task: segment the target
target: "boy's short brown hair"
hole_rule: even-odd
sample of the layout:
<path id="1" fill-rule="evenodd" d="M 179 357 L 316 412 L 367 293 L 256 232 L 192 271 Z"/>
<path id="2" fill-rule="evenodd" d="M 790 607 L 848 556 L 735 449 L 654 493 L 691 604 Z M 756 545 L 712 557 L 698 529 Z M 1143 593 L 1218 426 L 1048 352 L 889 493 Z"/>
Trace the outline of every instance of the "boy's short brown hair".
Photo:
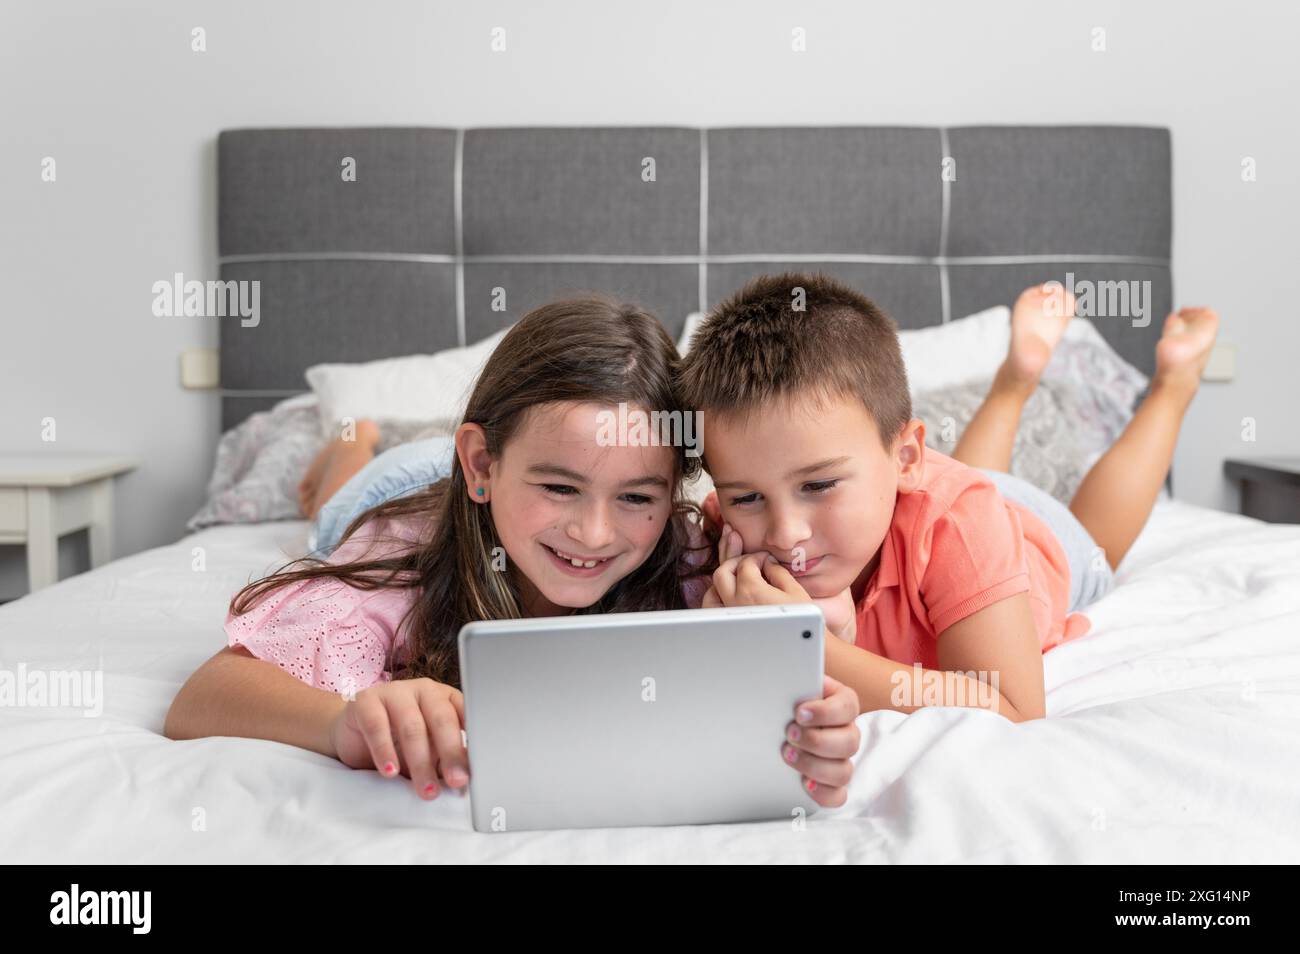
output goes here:
<path id="1" fill-rule="evenodd" d="M 757 277 L 719 305 L 703 320 L 677 373 L 678 395 L 682 407 L 714 414 L 744 416 L 766 402 L 800 393 L 823 399 L 847 396 L 859 399 L 875 422 L 886 451 L 913 415 L 910 394 L 895 323 L 867 297 L 825 274 L 787 272 Z M 795 311 L 801 293 L 804 309 Z"/>

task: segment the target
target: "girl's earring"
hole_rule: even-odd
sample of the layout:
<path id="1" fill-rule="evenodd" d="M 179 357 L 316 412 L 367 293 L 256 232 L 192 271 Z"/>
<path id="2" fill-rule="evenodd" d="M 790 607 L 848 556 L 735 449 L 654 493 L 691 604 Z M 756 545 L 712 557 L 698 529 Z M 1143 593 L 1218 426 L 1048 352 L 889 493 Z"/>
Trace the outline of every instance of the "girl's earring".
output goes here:
<path id="1" fill-rule="evenodd" d="M 485 490 L 481 485 L 476 488 L 476 495 L 480 498 L 484 497 L 485 493 Z"/>

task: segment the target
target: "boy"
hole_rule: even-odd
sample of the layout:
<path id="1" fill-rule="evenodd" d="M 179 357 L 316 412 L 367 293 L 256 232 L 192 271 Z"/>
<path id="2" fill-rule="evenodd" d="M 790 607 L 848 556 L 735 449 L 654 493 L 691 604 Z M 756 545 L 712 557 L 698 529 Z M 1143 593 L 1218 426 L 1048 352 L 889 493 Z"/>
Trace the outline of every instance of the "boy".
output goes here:
<path id="1" fill-rule="evenodd" d="M 826 673 L 856 690 L 863 712 L 887 707 L 910 713 L 925 704 L 986 706 L 1017 722 L 1045 716 L 1042 652 L 1088 630 L 1080 609 L 1110 589 L 1113 572 L 1146 522 L 1171 461 L 1182 417 L 1194 394 L 1215 337 L 1218 317 L 1209 309 L 1185 309 L 1166 318 L 1149 393 L 1118 440 L 1090 469 L 1067 509 L 1048 495 L 1007 474 L 1019 415 L 1073 312 L 1073 298 L 1057 284 L 1027 289 L 1012 309 L 1010 350 L 983 404 L 950 457 L 925 447 L 923 422 L 914 418 L 895 325 L 872 301 L 826 275 L 788 273 L 758 278 L 717 308 L 702 324 L 678 373 L 682 405 L 705 413 L 705 462 L 717 491 L 705 504 L 706 515 L 721 527 L 720 560 L 705 606 L 815 601 L 828 617 Z"/>

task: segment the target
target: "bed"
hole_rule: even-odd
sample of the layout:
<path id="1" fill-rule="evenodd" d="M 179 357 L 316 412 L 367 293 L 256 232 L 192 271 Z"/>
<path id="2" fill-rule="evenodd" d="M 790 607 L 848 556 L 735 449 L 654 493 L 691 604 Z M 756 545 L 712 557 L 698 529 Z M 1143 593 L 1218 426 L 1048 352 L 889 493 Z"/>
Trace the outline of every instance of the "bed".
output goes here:
<path id="1" fill-rule="evenodd" d="M 1119 570 L 1116 589 L 1088 610 L 1091 632 L 1045 655 L 1048 718 L 1021 726 L 970 708 L 867 713 L 858 718 L 863 740 L 848 804 L 807 820 L 672 828 L 474 834 L 463 796 L 420 802 L 406 786 L 279 743 L 225 737 L 175 743 L 160 735 L 168 705 L 185 679 L 224 643 L 220 622 L 237 587 L 307 549 L 308 523 L 290 520 L 208 527 L 168 545 L 121 559 L 0 608 L 0 673 L 102 673 L 102 711 L 9 704 L 0 708 L 0 854 L 9 862 L 1294 862 L 1300 855 L 1300 759 L 1300 531 L 1163 498 Z M 801 129 L 359 129 L 227 131 L 219 139 L 221 278 L 263 281 L 262 320 L 256 329 L 222 324 L 222 423 L 227 429 L 303 388 L 302 369 L 318 361 L 388 356 L 475 342 L 564 288 L 598 287 L 643 300 L 671 330 L 755 272 L 787 265 L 822 268 L 869 289 L 904 328 L 922 328 L 1008 300 L 1048 265 L 1086 277 L 1150 281 L 1156 322 L 1097 322 L 1110 345 L 1140 370 L 1150 371 L 1152 337 L 1169 305 L 1169 139 L 1165 130 L 1110 127 L 829 128 Z M 357 157 L 356 192 L 332 188 L 342 156 Z M 520 290 L 504 314 L 487 304 L 499 286 Z M 653 183 L 640 178 L 646 156 L 655 158 Z M 939 174 L 955 158 L 956 183 Z"/>
<path id="2" fill-rule="evenodd" d="M 1018 726 L 982 711 L 929 709 L 910 715 L 878 711 L 858 717 L 864 741 L 847 805 L 812 817 L 802 829 L 788 821 L 713 826 L 478 834 L 472 831 L 466 798 L 447 794 L 425 804 L 409 788 L 306 751 L 265 741 L 222 738 L 176 743 L 160 736 L 165 713 L 181 683 L 221 645 L 220 621 L 233 589 L 302 546 L 305 522 L 215 527 L 69 579 L 0 609 L 6 667 L 104 669 L 104 704 L 100 717 L 36 710 L 0 709 L 0 843 L 9 862 L 843 862 L 1295 862 L 1300 835 L 1295 796 L 1300 789 L 1300 530 L 1166 500 L 1160 503 L 1121 571 L 1116 590 L 1090 609 L 1094 631 L 1045 655 L 1048 719 Z M 206 571 L 192 570 L 196 546 L 206 553 Z"/>

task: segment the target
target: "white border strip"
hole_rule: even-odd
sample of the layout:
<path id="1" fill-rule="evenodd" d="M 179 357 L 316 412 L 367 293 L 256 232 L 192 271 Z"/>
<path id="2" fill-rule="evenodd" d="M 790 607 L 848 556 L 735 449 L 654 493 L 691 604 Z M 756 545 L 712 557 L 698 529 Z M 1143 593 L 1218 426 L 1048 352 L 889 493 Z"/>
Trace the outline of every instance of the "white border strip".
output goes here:
<path id="1" fill-rule="evenodd" d="M 274 253 L 224 256 L 218 259 L 219 264 L 325 260 L 385 261 L 442 264 L 485 263 L 518 264 L 619 264 L 686 265 L 763 263 L 812 263 L 821 262 L 920 265 L 1003 265 L 1045 263 L 1111 263 L 1169 267 L 1171 259 L 1121 255 L 1055 253 L 1035 255 L 955 256 L 922 256 L 843 253 L 753 253 L 706 255 L 600 255 L 592 254 L 494 255 L 440 255 L 352 252 L 311 252 L 307 253 Z"/>
<path id="2" fill-rule="evenodd" d="M 941 302 L 941 320 L 945 325 L 951 318 L 950 288 L 947 261 L 948 238 L 950 215 L 950 181 L 944 174 L 943 166 L 950 154 L 949 142 L 946 127 L 939 127 L 941 154 L 940 172 L 941 176 L 941 215 L 939 249 L 939 271 Z"/>
<path id="3" fill-rule="evenodd" d="M 569 254 L 529 255 L 525 254 L 475 255 L 464 256 L 465 261 L 477 263 L 511 263 L 528 264 L 532 263 L 619 264 L 645 264 L 690 265 L 700 264 L 702 257 L 696 254 L 672 255 L 665 254 L 645 255 L 623 255 Z"/>
<path id="4" fill-rule="evenodd" d="M 415 253 L 385 253 L 345 251 L 341 252 L 301 252 L 238 254 L 218 257 L 219 265 L 284 261 L 372 261 L 450 264 L 455 262 L 457 256 Z"/>
<path id="5" fill-rule="evenodd" d="M 700 128 L 700 180 L 699 238 L 698 309 L 702 314 L 706 311 L 708 298 L 707 281 L 708 247 L 709 162 L 707 129 Z"/>
<path id="6" fill-rule="evenodd" d="M 454 168 L 454 221 L 455 243 L 455 288 L 458 343 L 462 348 L 466 344 L 464 276 L 463 191 L 463 171 L 464 129 L 457 128 L 456 133 Z"/>

